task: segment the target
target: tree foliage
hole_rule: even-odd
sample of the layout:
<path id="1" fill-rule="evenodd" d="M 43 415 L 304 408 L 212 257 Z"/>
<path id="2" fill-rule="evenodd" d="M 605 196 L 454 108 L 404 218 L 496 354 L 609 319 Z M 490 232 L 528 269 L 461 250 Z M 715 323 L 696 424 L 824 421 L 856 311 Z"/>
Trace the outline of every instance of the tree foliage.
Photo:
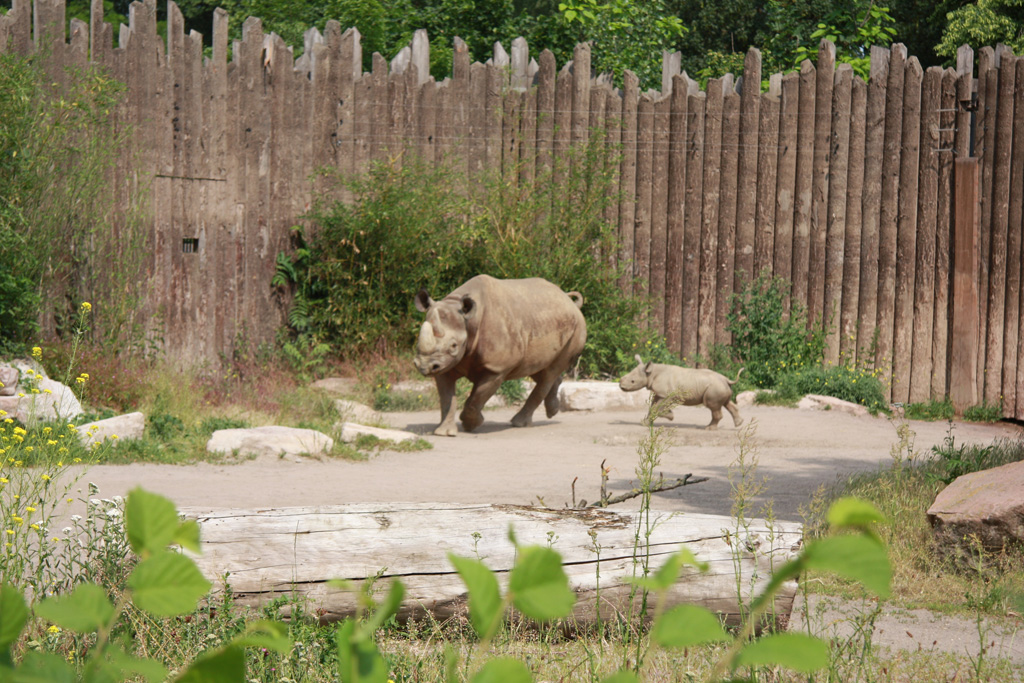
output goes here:
<path id="1" fill-rule="evenodd" d="M 1008 44 L 1018 55 L 1024 48 L 1024 0 L 979 0 L 950 12 L 947 16 L 948 22 L 940 42 L 936 47 L 937 54 L 954 59 L 958 48 L 962 43 L 974 46 L 994 45 L 998 43 Z"/>

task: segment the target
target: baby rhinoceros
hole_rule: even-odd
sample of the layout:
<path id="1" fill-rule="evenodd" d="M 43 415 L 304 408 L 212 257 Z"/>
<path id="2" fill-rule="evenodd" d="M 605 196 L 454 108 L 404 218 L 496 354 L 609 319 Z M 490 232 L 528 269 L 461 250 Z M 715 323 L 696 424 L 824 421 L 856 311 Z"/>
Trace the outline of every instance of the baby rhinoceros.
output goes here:
<path id="1" fill-rule="evenodd" d="M 638 366 L 620 380 L 619 385 L 623 391 L 636 391 L 643 388 L 649 388 L 655 397 L 644 421 L 649 426 L 658 416 L 673 420 L 672 406 L 677 405 L 693 406 L 702 404 L 712 411 L 712 420 L 706 429 L 715 429 L 722 418 L 722 407 L 729 411 L 737 428 L 743 422 L 736 405 L 732 400 L 732 386 L 736 382 L 711 369 L 695 369 L 649 362 L 645 364 L 640 356 L 636 355 Z"/>

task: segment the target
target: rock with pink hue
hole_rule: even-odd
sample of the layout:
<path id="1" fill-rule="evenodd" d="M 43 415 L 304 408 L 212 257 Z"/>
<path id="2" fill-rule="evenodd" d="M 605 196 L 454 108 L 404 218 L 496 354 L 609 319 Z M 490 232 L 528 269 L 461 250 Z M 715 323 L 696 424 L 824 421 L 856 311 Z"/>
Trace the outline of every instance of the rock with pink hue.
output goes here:
<path id="1" fill-rule="evenodd" d="M 78 428 L 78 436 L 84 446 L 90 447 L 94 444 L 101 444 L 109 440 L 111 444 L 121 441 L 140 439 L 143 435 L 145 424 L 145 415 L 139 411 L 85 423 Z"/>
<path id="2" fill-rule="evenodd" d="M 960 476 L 940 492 L 927 512 L 939 548 L 955 554 L 974 554 L 979 543 L 986 551 L 997 552 L 1012 543 L 1024 543 L 1024 462 L 1018 462 Z"/>
<path id="3" fill-rule="evenodd" d="M 858 417 L 868 415 L 869 411 L 865 406 L 840 399 L 835 397 L 822 395 L 808 394 L 798 402 L 797 408 L 805 410 L 829 410 L 848 413 Z"/>
<path id="4" fill-rule="evenodd" d="M 288 459 L 292 461 L 301 461 L 302 456 L 324 456 L 332 450 L 334 444 L 331 438 L 315 430 L 277 426 L 263 426 L 252 428 L 227 429 L 214 431 L 206 446 L 206 451 L 227 454 L 236 454 L 240 456 L 273 459 Z"/>
<path id="5" fill-rule="evenodd" d="M 16 368 L 8 366 L 0 366 L 0 396 L 11 396 L 15 395 L 19 377 L 19 373 Z"/>

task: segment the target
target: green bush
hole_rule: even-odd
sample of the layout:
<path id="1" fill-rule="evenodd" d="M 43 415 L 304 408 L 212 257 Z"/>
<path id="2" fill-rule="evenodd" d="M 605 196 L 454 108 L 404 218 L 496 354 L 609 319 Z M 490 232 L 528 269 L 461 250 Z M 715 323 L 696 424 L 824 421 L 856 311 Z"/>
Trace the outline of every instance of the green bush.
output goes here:
<path id="1" fill-rule="evenodd" d="M 801 368 L 820 365 L 824 356 L 826 332 L 824 325 L 816 323 L 809 326 L 804 307 L 794 301 L 787 316 L 785 305 L 790 285 L 782 278 L 772 278 L 766 271 L 730 297 L 727 329 L 732 335 L 732 351 L 736 358 L 746 369 L 746 375 L 755 386 L 761 388 L 775 387 L 783 376 Z"/>
<path id="2" fill-rule="evenodd" d="M 604 210 L 615 197 L 610 184 L 617 164 L 595 133 L 593 144 L 570 155 L 558 170 L 558 182 L 543 176 L 529 186 L 517 183 L 519 168 L 472 183 L 451 168 L 434 168 L 407 158 L 401 168 L 385 163 L 375 164 L 365 176 L 347 182 L 355 199 L 352 203 L 318 202 L 308 216 L 310 228 L 296 228 L 295 252 L 279 255 L 275 286 L 296 288 L 289 319 L 293 337 L 331 345 L 332 351 L 345 355 L 411 349 L 422 317 L 414 310 L 413 295 L 423 287 L 437 300 L 480 272 L 500 278 L 540 277 L 584 296 L 583 312 L 588 324 L 588 341 L 578 366 L 582 375 L 618 375 L 632 367 L 634 349 L 657 337 L 644 330 L 648 307 L 646 301 L 623 293 L 619 285 L 620 272 L 606 257 L 617 249 L 614 230 L 604 219 Z"/>
<path id="3" fill-rule="evenodd" d="M 935 401 L 911 403 L 904 405 L 904 415 L 907 419 L 924 420 L 952 420 L 955 415 L 955 409 L 950 399 L 947 398 L 941 401 Z"/>
<path id="4" fill-rule="evenodd" d="M 882 384 L 872 372 L 843 366 L 817 366 L 807 365 L 783 375 L 778 382 L 777 391 L 782 397 L 795 398 L 808 394 L 828 395 L 865 406 L 873 413 L 888 410 L 889 406 Z"/>

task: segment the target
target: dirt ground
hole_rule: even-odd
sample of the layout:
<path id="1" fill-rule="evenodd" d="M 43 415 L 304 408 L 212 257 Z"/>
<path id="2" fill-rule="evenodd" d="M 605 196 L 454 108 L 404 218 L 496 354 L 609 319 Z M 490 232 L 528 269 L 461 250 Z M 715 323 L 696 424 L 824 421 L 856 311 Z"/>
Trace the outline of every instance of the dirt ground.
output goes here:
<path id="1" fill-rule="evenodd" d="M 449 438 L 430 435 L 440 418 L 436 411 L 385 414 L 390 425 L 422 434 L 433 444 L 433 450 L 405 453 L 385 452 L 367 461 L 259 459 L 230 464 L 96 466 L 81 481 L 98 484 L 102 498 L 123 494 L 136 485 L 166 495 L 180 506 L 243 507 L 322 505 L 359 502 L 435 502 L 543 504 L 557 508 L 572 503 L 574 479 L 576 499 L 594 500 L 599 496 L 601 462 L 610 467 L 609 489 L 612 494 L 631 489 L 637 458 L 637 445 L 648 431 L 641 424 L 642 410 L 565 412 L 547 420 L 539 409 L 532 428 L 516 429 L 508 423 L 515 409 L 503 408 L 486 411 L 486 422 L 477 432 Z M 756 424 L 750 435 L 759 460 L 758 474 L 768 480 L 761 502 L 771 500 L 778 519 L 800 522 L 800 511 L 817 489 L 851 473 L 873 470 L 888 462 L 897 439 L 895 426 L 885 417 L 857 417 L 833 411 L 817 412 L 778 407 L 753 406 L 741 409 L 745 419 Z M 740 434 L 727 415 L 716 432 L 702 429 L 710 418 L 707 409 L 678 407 L 673 422 L 662 421 L 671 440 L 658 469 L 668 479 L 691 473 L 709 481 L 654 495 L 656 510 L 730 514 L 729 464 L 736 460 Z M 974 621 L 892 610 L 876 627 L 875 643 L 916 650 L 921 647 L 962 654 L 977 650 L 977 630 Z M 957 442 L 990 443 L 993 439 L 1024 437 L 1020 426 L 1008 424 L 983 425 L 957 422 L 952 432 Z M 1007 656 L 1024 665 L 1024 637 L 1013 630 L 999 629 L 987 633 L 993 644 L 988 656 Z M 947 422 L 912 422 L 915 449 L 923 454 L 948 436 Z M 832 605 L 828 610 L 815 606 L 820 629 L 842 629 L 844 607 Z M 636 500 L 618 506 L 631 509 Z"/>

